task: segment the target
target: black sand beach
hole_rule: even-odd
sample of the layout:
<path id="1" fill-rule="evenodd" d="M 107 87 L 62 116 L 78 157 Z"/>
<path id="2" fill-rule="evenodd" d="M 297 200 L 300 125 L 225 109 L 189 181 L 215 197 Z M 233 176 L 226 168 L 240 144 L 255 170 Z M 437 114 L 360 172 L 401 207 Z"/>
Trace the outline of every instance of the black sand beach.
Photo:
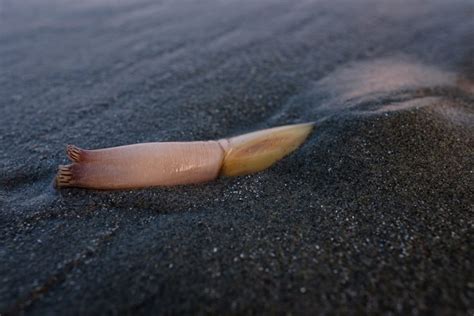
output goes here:
<path id="1" fill-rule="evenodd" d="M 0 314 L 62 315 L 67 314 L 388 314 L 472 315 L 474 311 L 473 241 L 474 207 L 474 4 L 471 0 L 457 1 L 155 1 L 140 0 L 30 1 L 4 0 L 0 2 Z M 51 185 L 58 165 L 66 163 L 65 144 L 91 149 L 143 142 L 217 139 L 272 126 L 315 121 L 317 127 L 306 143 L 298 150 L 263 173 L 197 185 L 127 191 L 55 190 Z"/>

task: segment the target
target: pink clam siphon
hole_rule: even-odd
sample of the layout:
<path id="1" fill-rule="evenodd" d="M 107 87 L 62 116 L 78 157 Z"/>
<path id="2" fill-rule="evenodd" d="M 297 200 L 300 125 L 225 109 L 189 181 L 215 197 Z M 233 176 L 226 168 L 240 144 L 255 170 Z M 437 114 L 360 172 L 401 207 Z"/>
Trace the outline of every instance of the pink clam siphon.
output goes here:
<path id="1" fill-rule="evenodd" d="M 72 145 L 67 146 L 67 154 L 72 163 L 60 166 L 55 181 L 56 187 L 78 187 L 96 189 L 127 189 L 157 186 L 167 186 L 200 183 L 210 181 L 220 176 L 236 176 L 249 174 L 261 171 L 269 167 L 298 148 L 306 139 L 314 127 L 314 123 L 303 123 L 266 129 L 225 139 L 206 141 L 144 143 L 92 150 L 84 150 Z"/>

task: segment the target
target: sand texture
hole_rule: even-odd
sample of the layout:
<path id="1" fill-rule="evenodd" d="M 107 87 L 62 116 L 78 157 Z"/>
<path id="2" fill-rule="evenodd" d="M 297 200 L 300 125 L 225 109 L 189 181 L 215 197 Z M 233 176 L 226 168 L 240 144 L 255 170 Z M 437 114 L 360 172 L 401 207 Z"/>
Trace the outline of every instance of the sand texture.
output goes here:
<path id="1" fill-rule="evenodd" d="M 474 315 L 474 4 L 473 0 L 321 1 L 157 1 L 139 0 L 29 1 L 0 0 L 0 314 L 52 315 L 135 314 L 273 314 Z M 92 149 L 144 142 L 218 139 L 268 127 L 315 121 L 316 129 L 300 149 L 262 173 L 196 185 L 121 191 L 66 189 L 58 191 L 51 186 L 58 165 L 67 163 L 66 144 Z"/>

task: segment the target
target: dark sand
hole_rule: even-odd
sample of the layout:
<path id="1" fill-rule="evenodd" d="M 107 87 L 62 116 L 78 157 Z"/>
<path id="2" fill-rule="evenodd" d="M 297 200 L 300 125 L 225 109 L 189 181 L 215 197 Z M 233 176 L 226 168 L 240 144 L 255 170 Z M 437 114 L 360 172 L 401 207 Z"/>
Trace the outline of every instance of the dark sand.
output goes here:
<path id="1" fill-rule="evenodd" d="M 474 61 L 474 1 L 300 1 L 275 2 L 263 1 L 150 1 L 140 0 L 28 1 L 2 0 L 0 10 L 0 314 L 22 312 L 35 315 L 126 313 L 141 314 L 240 314 L 281 313 L 304 314 L 419 314 L 472 315 L 474 311 L 473 235 Z M 149 141 L 214 139 L 267 127 L 315 120 L 318 127 L 302 148 L 268 170 L 256 175 L 222 179 L 202 185 L 115 192 L 72 189 L 56 191 L 50 186 L 58 164 L 66 163 L 65 145 L 71 143 L 88 149 Z"/>

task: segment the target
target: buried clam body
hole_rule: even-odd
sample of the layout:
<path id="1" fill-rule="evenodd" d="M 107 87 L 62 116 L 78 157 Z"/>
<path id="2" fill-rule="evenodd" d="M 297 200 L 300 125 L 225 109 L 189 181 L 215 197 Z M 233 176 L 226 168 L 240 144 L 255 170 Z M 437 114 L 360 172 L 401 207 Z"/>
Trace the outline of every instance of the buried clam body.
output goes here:
<path id="1" fill-rule="evenodd" d="M 70 144 L 67 148 L 67 154 L 72 164 L 59 166 L 55 182 L 57 187 L 79 187 L 97 189 L 127 189 L 157 186 L 167 186 L 189 184 L 211 181 L 219 176 L 236 176 L 249 174 L 264 170 L 299 147 L 305 140 L 313 129 L 313 123 L 306 123 L 267 129 L 230 138 L 212 141 L 172 142 L 145 143 L 93 150 L 84 150 Z"/>

